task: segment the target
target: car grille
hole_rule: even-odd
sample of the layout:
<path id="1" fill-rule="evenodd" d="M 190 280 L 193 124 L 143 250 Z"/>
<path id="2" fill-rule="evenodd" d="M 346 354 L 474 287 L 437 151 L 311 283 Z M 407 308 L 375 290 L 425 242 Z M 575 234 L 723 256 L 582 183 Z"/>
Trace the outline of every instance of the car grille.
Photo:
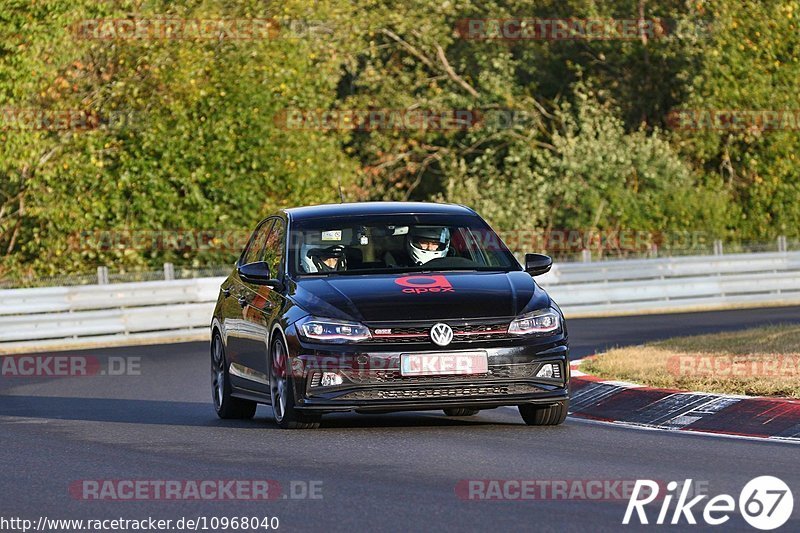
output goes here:
<path id="1" fill-rule="evenodd" d="M 390 389 L 384 390 L 376 389 L 351 392 L 336 399 L 339 400 L 369 400 L 392 399 L 417 399 L 478 397 L 511 395 L 544 392 L 541 388 L 532 385 L 520 384 L 508 384 L 510 385 L 472 386 L 406 389 Z"/>
<path id="2" fill-rule="evenodd" d="M 510 319 L 505 320 L 480 321 L 458 322 L 446 322 L 453 330 L 454 335 L 452 342 L 467 342 L 506 339 L 513 337 L 507 333 Z M 372 336 L 371 343 L 412 344 L 431 343 L 430 335 L 431 324 L 415 326 L 400 325 L 396 326 L 390 325 L 375 325 L 370 328 Z M 391 333 L 375 333 L 377 331 L 390 329 Z"/>
<path id="3" fill-rule="evenodd" d="M 400 383 L 416 384 L 421 383 L 442 383 L 469 380 L 524 379 L 529 379 L 534 377 L 540 365 L 539 363 L 524 363 L 518 364 L 493 365 L 489 367 L 488 373 L 479 375 L 447 375 L 425 376 L 411 376 L 403 377 L 398 369 L 393 369 L 366 371 L 343 371 L 342 374 L 351 382 L 357 384 L 375 384 Z"/>

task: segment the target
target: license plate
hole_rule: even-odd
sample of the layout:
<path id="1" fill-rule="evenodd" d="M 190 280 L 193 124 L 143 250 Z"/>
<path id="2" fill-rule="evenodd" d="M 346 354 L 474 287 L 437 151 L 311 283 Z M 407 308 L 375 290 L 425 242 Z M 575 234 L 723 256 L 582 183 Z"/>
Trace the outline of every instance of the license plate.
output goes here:
<path id="1" fill-rule="evenodd" d="M 488 373 L 488 361 L 486 352 L 465 352 L 467 353 L 413 354 L 401 354 L 401 375 L 405 376 L 479 374 Z"/>

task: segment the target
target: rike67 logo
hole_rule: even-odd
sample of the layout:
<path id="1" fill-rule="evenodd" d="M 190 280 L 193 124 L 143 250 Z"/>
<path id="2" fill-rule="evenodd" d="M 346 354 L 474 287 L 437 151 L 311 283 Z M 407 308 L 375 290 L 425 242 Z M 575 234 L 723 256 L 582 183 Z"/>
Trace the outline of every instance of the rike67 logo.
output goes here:
<path id="1" fill-rule="evenodd" d="M 394 282 L 403 287 L 402 292 L 410 294 L 433 293 L 455 292 L 452 286 L 445 276 L 439 275 L 416 275 L 397 278 Z"/>
<path id="2" fill-rule="evenodd" d="M 640 524 L 649 524 L 645 507 L 657 499 L 663 501 L 654 524 L 679 524 L 684 518 L 687 524 L 698 524 L 694 513 L 700 513 L 704 522 L 709 525 L 715 526 L 723 524 L 730 519 L 730 513 L 736 511 L 737 503 L 733 496 L 726 494 L 718 495 L 701 504 L 707 495 L 700 495 L 689 499 L 693 480 L 687 478 L 678 495 L 678 482 L 672 481 L 666 485 L 666 494 L 659 494 L 661 487 L 657 482 L 650 480 L 637 480 L 630 498 L 622 523 L 627 524 L 634 523 L 637 518 Z M 738 509 L 745 521 L 754 528 L 761 530 L 773 530 L 785 524 L 792 515 L 793 505 L 793 495 L 787 484 L 777 477 L 769 476 L 760 476 L 749 481 L 742 490 L 738 499 Z M 677 495 L 677 502 L 674 509 L 670 514 L 670 504 Z"/>

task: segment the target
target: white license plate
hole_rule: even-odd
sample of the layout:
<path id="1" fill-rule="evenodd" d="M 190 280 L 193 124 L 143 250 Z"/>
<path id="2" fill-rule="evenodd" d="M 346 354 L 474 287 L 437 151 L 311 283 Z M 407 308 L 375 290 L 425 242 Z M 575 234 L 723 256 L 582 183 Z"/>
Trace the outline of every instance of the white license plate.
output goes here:
<path id="1" fill-rule="evenodd" d="M 457 375 L 482 374 L 488 372 L 488 361 L 486 352 L 464 352 L 460 353 L 441 353 L 401 354 L 401 376 L 440 375 Z"/>

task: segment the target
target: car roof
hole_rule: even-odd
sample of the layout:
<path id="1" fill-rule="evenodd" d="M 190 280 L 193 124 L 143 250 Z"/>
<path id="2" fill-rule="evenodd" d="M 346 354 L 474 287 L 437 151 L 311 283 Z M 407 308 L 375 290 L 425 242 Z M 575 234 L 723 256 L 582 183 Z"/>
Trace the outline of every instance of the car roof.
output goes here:
<path id="1" fill-rule="evenodd" d="M 420 202 L 362 202 L 358 203 L 350 203 L 328 204 L 285 209 L 285 211 L 292 220 L 301 220 L 345 216 L 359 216 L 399 214 L 431 214 L 454 215 L 467 215 L 478 216 L 473 210 L 464 206 L 452 204 Z"/>

